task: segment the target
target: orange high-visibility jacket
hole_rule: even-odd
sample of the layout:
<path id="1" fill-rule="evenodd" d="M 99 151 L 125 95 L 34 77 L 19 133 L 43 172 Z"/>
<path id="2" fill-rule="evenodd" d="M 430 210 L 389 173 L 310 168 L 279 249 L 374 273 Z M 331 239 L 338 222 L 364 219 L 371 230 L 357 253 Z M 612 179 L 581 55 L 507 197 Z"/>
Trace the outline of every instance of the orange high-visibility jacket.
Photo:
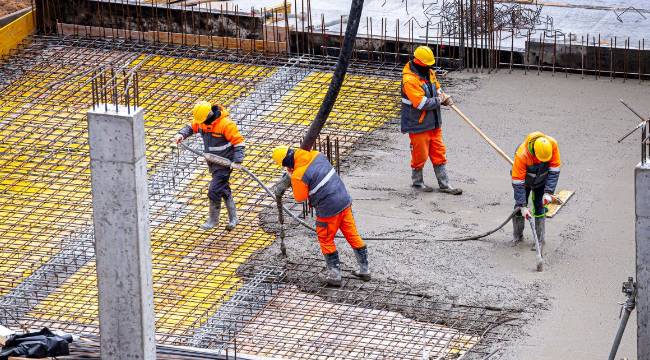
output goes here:
<path id="1" fill-rule="evenodd" d="M 228 111 L 221 106 L 218 106 L 221 113 L 220 117 L 213 121 L 210 125 L 202 124 L 198 124 L 194 122 L 184 127 L 179 133 L 186 138 L 196 133 L 200 133 L 203 139 L 204 147 L 204 152 L 211 153 L 228 159 L 237 163 L 242 163 L 244 156 L 244 147 L 245 145 L 244 138 L 240 133 L 235 123 L 230 119 Z"/>
<path id="2" fill-rule="evenodd" d="M 438 96 L 438 92 L 440 85 L 433 70 L 429 70 L 429 82 L 418 74 L 412 61 L 410 61 L 403 67 L 402 90 L 401 127 L 401 133 L 417 133 L 441 127 L 440 101 Z"/>
<path id="3" fill-rule="evenodd" d="M 526 204 L 525 187 L 536 188 L 544 186 L 544 191 L 550 193 L 554 193 L 558 182 L 561 163 L 559 148 L 557 141 L 553 138 L 540 132 L 533 132 L 528 135 L 523 143 L 516 150 L 513 167 L 511 172 L 513 188 L 514 188 L 516 205 L 521 206 Z M 549 139 L 552 145 L 552 158 L 547 162 L 540 162 L 531 151 L 533 142 L 540 136 L 544 136 Z"/>
<path id="4" fill-rule="evenodd" d="M 298 149 L 294 153 L 294 168 L 291 177 L 291 181 L 294 197 L 297 202 L 302 202 L 308 199 L 310 203 L 316 210 L 317 217 L 330 217 L 336 215 L 350 206 L 352 200 L 345 186 L 335 170 L 323 154 L 315 150 L 309 151 Z"/>

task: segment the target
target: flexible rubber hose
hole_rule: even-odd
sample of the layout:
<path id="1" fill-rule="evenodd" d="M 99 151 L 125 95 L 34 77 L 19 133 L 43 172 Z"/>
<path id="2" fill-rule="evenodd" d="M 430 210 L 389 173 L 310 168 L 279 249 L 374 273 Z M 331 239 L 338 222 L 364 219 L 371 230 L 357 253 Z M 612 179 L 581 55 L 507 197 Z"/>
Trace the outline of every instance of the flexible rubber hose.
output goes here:
<path id="1" fill-rule="evenodd" d="M 423 241 L 434 241 L 457 242 L 476 240 L 491 235 L 505 226 L 520 209 L 515 209 L 498 227 L 482 233 L 475 235 L 464 237 L 444 239 L 420 238 L 403 238 L 381 237 L 370 237 L 362 236 L 363 239 L 369 241 L 396 241 L 400 240 Z M 271 198 L 276 199 L 274 193 L 253 173 L 244 167 L 240 168 L 260 185 Z M 301 224 L 301 225 L 314 232 L 316 232 L 315 228 L 301 219 L 285 206 L 281 205 L 282 209 L 291 217 Z M 336 238 L 342 238 L 339 234 Z"/>
<path id="2" fill-rule="evenodd" d="M 353 0 L 351 5 L 346 28 L 345 35 L 334 72 L 328 90 L 316 116 L 310 125 L 301 144 L 301 148 L 305 150 L 311 150 L 323 127 L 333 107 L 338 95 L 347 71 L 354 46 L 362 12 L 364 0 Z"/>
<path id="3" fill-rule="evenodd" d="M 443 239 L 421 238 L 404 238 L 382 237 L 368 237 L 362 236 L 363 239 L 369 241 L 400 241 L 404 240 L 417 241 L 434 241 L 457 242 L 477 240 L 492 234 L 504 227 L 520 209 L 516 208 L 510 214 L 498 227 L 482 233 L 465 237 Z M 231 167 L 231 160 L 211 154 L 205 154 L 186 145 L 181 142 L 181 146 L 197 155 L 205 158 L 209 161 L 227 167 Z M 245 172 L 251 179 L 258 183 L 261 188 L 272 198 L 276 201 L 276 196 L 255 174 L 245 167 L 241 166 L 241 170 Z M 317 232 L 315 228 L 300 218 L 280 202 L 280 206 L 284 211 L 287 214 L 301 225 L 313 232 Z M 341 239 L 341 236 L 336 237 Z"/>

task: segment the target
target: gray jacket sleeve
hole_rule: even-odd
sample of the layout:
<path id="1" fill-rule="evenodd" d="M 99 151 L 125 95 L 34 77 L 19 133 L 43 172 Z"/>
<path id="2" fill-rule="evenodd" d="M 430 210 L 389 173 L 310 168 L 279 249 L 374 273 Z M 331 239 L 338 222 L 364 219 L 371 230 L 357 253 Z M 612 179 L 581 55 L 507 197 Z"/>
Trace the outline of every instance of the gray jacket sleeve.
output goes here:
<path id="1" fill-rule="evenodd" d="M 426 100 L 422 106 L 423 107 L 417 106 L 422 110 L 428 111 L 433 110 L 439 109 L 441 104 L 440 101 L 439 97 L 433 97 L 431 98 L 426 98 Z"/>
<path id="2" fill-rule="evenodd" d="M 515 203 L 515 207 L 521 207 L 525 206 L 527 202 L 526 195 L 525 185 L 523 184 L 513 184 L 514 197 Z"/>
<path id="3" fill-rule="evenodd" d="M 244 158 L 245 152 L 245 147 L 242 142 L 242 144 L 235 145 L 234 150 L 233 160 L 231 160 L 235 163 L 242 163 Z"/>
<path id="4" fill-rule="evenodd" d="M 556 189 L 556 188 L 559 178 L 560 171 L 558 170 L 556 171 L 549 171 L 545 185 L 545 190 L 544 188 L 545 193 L 547 193 L 554 194 Z"/>
<path id="5" fill-rule="evenodd" d="M 193 130 L 191 126 L 190 125 L 186 125 L 177 133 L 181 135 L 182 135 L 184 139 L 188 138 L 189 136 L 193 135 Z"/>

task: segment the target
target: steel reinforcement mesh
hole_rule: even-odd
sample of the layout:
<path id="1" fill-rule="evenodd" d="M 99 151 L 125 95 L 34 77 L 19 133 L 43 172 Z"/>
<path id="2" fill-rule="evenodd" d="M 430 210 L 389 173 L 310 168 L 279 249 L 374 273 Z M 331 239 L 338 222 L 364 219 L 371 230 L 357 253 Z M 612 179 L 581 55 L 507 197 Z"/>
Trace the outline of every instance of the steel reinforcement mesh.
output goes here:
<path id="1" fill-rule="evenodd" d="M 210 179 L 205 163 L 189 151 L 169 148 L 170 139 L 189 119 L 191 105 L 201 98 L 226 105 L 247 140 L 245 166 L 270 185 L 281 174 L 268 155 L 276 144 L 297 144 L 317 111 L 329 85 L 335 59 L 314 56 L 268 57 L 235 51 L 105 40 L 38 36 L 0 67 L 0 258 L 0 321 L 16 326 L 48 326 L 73 333 L 98 335 L 98 320 L 86 114 L 91 105 L 91 78 L 96 71 L 138 71 L 140 106 L 145 109 L 145 120 L 157 341 L 162 344 L 184 345 L 286 358 L 420 358 L 427 352 L 433 357 L 455 358 L 471 350 L 481 354 L 497 342 L 505 341 L 518 319 L 512 312 L 441 304 L 385 284 L 347 281 L 341 290 L 326 289 L 316 277 L 323 263 L 312 259 L 280 269 L 257 264 L 253 254 L 271 244 L 277 236 L 262 229 L 260 215 L 275 205 L 260 188 L 242 173 L 234 172 L 231 181 L 241 223 L 230 233 L 222 227 L 208 233 L 197 228 L 206 212 L 206 189 Z M 394 64 L 354 63 L 322 135 L 338 139 L 341 156 L 350 153 L 356 143 L 398 117 L 400 67 Z M 310 282 L 291 275 L 295 272 L 314 275 Z M 200 140 L 193 138 L 188 144 L 200 149 Z"/>

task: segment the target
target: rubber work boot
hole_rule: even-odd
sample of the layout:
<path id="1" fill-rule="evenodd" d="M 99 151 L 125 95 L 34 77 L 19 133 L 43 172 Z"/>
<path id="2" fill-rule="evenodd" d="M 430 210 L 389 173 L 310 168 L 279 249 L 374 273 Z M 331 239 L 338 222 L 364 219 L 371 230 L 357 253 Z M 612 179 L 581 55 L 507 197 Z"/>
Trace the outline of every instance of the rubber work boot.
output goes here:
<path id="1" fill-rule="evenodd" d="M 537 218 L 536 216 L 535 220 L 535 224 L 536 232 L 540 246 L 540 252 L 543 256 L 544 253 L 543 248 L 544 250 L 545 240 L 545 217 L 541 217 Z M 534 249 L 534 244 L 533 247 Z"/>
<path id="2" fill-rule="evenodd" d="M 205 223 L 200 226 L 203 230 L 208 230 L 213 228 L 218 225 L 219 221 L 219 216 L 221 204 L 221 201 L 217 201 L 209 200 L 209 212 L 208 217 Z"/>
<path id="3" fill-rule="evenodd" d="M 358 249 L 353 249 L 357 262 L 359 266 L 359 271 L 353 271 L 353 275 L 359 278 L 364 281 L 371 281 L 371 276 L 369 271 L 368 258 L 368 251 L 366 246 Z"/>
<path id="4" fill-rule="evenodd" d="M 412 169 L 412 187 L 418 190 L 425 192 L 433 192 L 433 188 L 428 186 L 424 184 L 423 179 L 423 169 Z"/>
<path id="5" fill-rule="evenodd" d="M 231 194 L 229 197 L 224 197 L 226 207 L 228 215 L 229 221 L 225 228 L 226 230 L 231 231 L 238 224 L 238 220 L 235 202 L 234 203 L 234 199 Z"/>
<path id="6" fill-rule="evenodd" d="M 340 287 L 342 282 L 340 264 L 339 258 L 338 251 L 333 252 L 335 253 L 329 254 L 324 254 L 328 272 L 327 273 L 326 281 L 329 286 Z"/>
<path id="7" fill-rule="evenodd" d="M 517 214 L 512 217 L 513 228 L 513 246 L 515 246 L 520 243 L 523 239 L 523 234 L 525 227 L 525 221 L 526 221 L 524 217 L 518 214 Z"/>
<path id="8" fill-rule="evenodd" d="M 462 194 L 462 189 L 458 188 L 454 188 L 449 185 L 449 181 L 445 165 L 437 165 L 439 166 L 434 166 L 434 170 L 438 181 L 439 187 L 440 192 L 446 193 L 454 195 L 458 195 Z"/>

